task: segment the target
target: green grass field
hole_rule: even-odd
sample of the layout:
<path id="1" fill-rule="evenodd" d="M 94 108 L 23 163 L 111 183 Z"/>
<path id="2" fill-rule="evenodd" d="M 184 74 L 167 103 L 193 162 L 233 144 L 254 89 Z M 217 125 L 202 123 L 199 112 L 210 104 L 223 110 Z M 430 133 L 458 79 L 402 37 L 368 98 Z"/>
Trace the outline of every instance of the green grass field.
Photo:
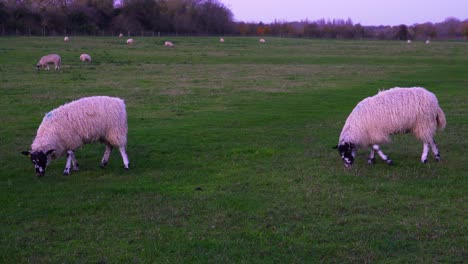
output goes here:
<path id="1" fill-rule="evenodd" d="M 228 38 L 221 45 L 216 38 L 171 38 L 176 48 L 163 47 L 164 38 L 137 38 L 134 46 L 125 45 L 125 39 L 105 37 L 72 37 L 69 44 L 60 38 L 1 37 L 0 45 L 0 263 L 350 263 L 435 263 L 461 263 L 466 260 L 467 231 L 466 224 L 468 121 L 468 42 L 434 42 L 430 44 L 376 41 L 343 41 L 267 38 L 267 43 L 259 44 L 257 38 Z M 447 128 L 436 136 L 443 162 L 435 163 L 432 155 L 425 166 L 419 162 L 422 144 L 409 135 L 395 136 L 392 144 L 381 147 L 394 161 L 391 167 L 379 160 L 372 166 L 366 164 L 368 150 L 360 150 L 354 167 L 346 171 L 336 150 L 331 149 L 336 143 L 347 116 L 359 101 L 383 88 L 422 86 L 436 94 L 447 118 Z M 19 152 L 29 148 L 44 114 L 66 102 L 90 95 L 106 95 L 122 97 L 126 100 L 129 123 L 128 147 L 131 169 L 125 172 L 119 152 L 115 150 L 106 169 L 98 168 L 105 147 L 100 144 L 86 145 L 76 152 L 81 171 L 63 177 L 64 158 L 53 161 L 43 178 L 36 178 L 32 163 Z M 60 72 L 36 71 L 34 66 L 40 57 L 49 53 L 60 53 L 64 64 Z M 90 65 L 82 65 L 78 58 L 81 53 L 89 53 L 95 61 Z"/>

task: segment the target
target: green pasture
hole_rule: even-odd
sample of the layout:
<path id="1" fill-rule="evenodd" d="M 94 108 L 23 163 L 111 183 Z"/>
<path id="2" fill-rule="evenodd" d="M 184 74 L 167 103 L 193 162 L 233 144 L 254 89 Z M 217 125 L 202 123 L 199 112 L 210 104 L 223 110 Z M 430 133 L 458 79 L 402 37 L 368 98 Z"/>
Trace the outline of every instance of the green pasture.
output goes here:
<path id="1" fill-rule="evenodd" d="M 267 38 L 264 44 L 258 43 L 258 38 L 225 37 L 226 43 L 219 43 L 217 37 L 179 38 L 136 37 L 134 46 L 127 46 L 123 37 L 72 37 L 68 44 L 62 38 L 0 37 L 0 263 L 399 263 L 463 263 L 466 259 L 467 234 L 468 108 L 468 42 L 434 42 L 428 45 L 421 42 L 350 41 Z M 392 159 L 395 165 L 389 166 L 378 160 L 374 166 L 366 163 L 368 151 L 362 148 L 352 169 L 345 169 L 337 152 L 333 150 L 347 116 L 359 100 L 395 86 L 405 87 L 422 86 L 436 94 L 447 118 L 447 128 L 436 136 L 443 160 L 437 164 L 431 155 L 428 164 L 420 164 L 422 144 L 409 135 L 394 136 L 392 144 L 381 147 Z M 43 178 L 36 178 L 32 163 L 20 152 L 29 149 L 38 127 L 45 113 L 67 102 L 91 95 L 117 96 L 126 100 L 129 124 L 128 147 L 130 170 L 125 172 L 119 152 L 115 150 L 106 169 L 98 167 L 105 147 L 98 143 L 84 146 L 76 152 L 81 171 L 63 177 L 65 158 L 53 161 Z M 34 64 L 48 52 L 62 55 L 62 70 L 36 72 Z M 85 66 L 78 60 L 81 52 L 93 56 L 93 63 Z M 175 48 L 163 47 L 165 40 L 174 42 Z"/>

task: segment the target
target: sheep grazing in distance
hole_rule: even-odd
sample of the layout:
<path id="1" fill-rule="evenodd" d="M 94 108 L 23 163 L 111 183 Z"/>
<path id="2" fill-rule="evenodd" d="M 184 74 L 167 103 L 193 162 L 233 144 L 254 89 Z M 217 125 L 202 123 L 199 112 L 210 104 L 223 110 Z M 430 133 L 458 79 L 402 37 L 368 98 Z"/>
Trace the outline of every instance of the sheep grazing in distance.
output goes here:
<path id="1" fill-rule="evenodd" d="M 61 64 L 61 57 L 57 54 L 49 54 L 40 58 L 39 62 L 36 65 L 36 69 L 39 70 L 43 67 L 45 67 L 48 71 L 49 69 L 49 64 L 54 64 L 55 68 L 55 70 L 60 70 Z"/>
<path id="2" fill-rule="evenodd" d="M 123 160 L 125 170 L 129 168 L 129 161 L 126 153 L 127 135 L 127 117 L 125 104 L 123 100 L 119 98 L 104 96 L 95 96 L 91 97 L 86 97 L 63 105 L 47 113 L 38 129 L 30 151 L 23 151 L 22 154 L 29 156 L 34 165 L 37 176 L 43 176 L 50 161 L 66 154 L 67 158 L 64 175 L 69 175 L 72 166 L 75 171 L 78 171 L 78 165 L 75 155 L 75 150 L 82 145 L 98 141 L 105 143 L 106 147 L 101 163 L 101 167 L 105 167 L 112 151 L 113 147 L 118 147 Z"/>
<path id="3" fill-rule="evenodd" d="M 261 43 L 265 43 L 266 41 L 266 40 L 262 38 L 258 41 Z"/>
<path id="4" fill-rule="evenodd" d="M 430 40 L 426 40 L 425 43 L 426 44 L 430 44 Z"/>
<path id="5" fill-rule="evenodd" d="M 169 41 L 165 41 L 164 46 L 169 47 L 174 47 L 174 44 L 173 43 Z"/>
<path id="6" fill-rule="evenodd" d="M 413 43 L 412 42 L 412 41 L 408 39 L 407 42 L 409 44 Z"/>
<path id="7" fill-rule="evenodd" d="M 123 37 L 123 34 L 121 32 L 118 37 L 121 38 Z"/>
<path id="8" fill-rule="evenodd" d="M 352 166 L 357 149 L 361 147 L 371 147 L 371 151 L 368 160 L 369 165 L 375 163 L 374 152 L 376 151 L 382 160 L 391 165 L 393 161 L 380 150 L 379 144 L 390 142 L 390 135 L 400 133 L 411 133 L 418 139 L 423 142 L 423 150 L 421 158 L 421 163 L 426 163 L 429 148 L 431 148 L 437 162 L 440 160 L 440 153 L 433 139 L 437 129 L 443 129 L 446 125 L 446 121 L 444 113 L 440 107 L 436 96 L 422 87 L 404 88 L 397 87 L 387 90 L 381 91 L 376 95 L 365 99 L 358 103 L 347 119 L 340 135 L 338 145 L 334 148 L 337 148 L 346 167 Z"/>
<path id="9" fill-rule="evenodd" d="M 220 38 L 219 41 L 220 43 L 224 43 L 225 42 L 224 38 Z"/>
<path id="10" fill-rule="evenodd" d="M 68 36 L 65 36 L 64 38 L 64 42 L 69 42 L 70 40 Z"/>
<path id="11" fill-rule="evenodd" d="M 128 45 L 133 45 L 134 41 L 131 37 L 129 40 L 128 38 L 126 42 L 127 44 Z"/>
<path id="12" fill-rule="evenodd" d="M 81 60 L 84 64 L 84 62 L 91 63 L 92 61 L 92 59 L 90 55 L 88 54 L 81 54 L 80 57 L 80 62 Z"/>

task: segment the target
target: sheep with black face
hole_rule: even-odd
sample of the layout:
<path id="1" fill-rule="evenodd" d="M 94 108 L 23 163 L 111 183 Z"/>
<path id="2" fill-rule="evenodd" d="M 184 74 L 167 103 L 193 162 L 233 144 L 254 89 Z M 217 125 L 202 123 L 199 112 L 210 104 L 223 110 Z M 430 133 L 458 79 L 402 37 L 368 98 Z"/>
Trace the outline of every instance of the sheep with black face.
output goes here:
<path id="1" fill-rule="evenodd" d="M 395 87 L 391 89 L 382 91 L 373 97 L 369 97 L 359 102 L 348 117 L 340 135 L 338 145 L 334 148 L 337 148 L 346 167 L 352 166 L 358 149 L 362 147 L 371 147 L 371 151 L 368 160 L 369 165 L 375 163 L 375 152 L 388 164 L 393 164 L 392 160 L 380 150 L 379 144 L 387 143 L 391 142 L 390 135 L 401 133 L 411 133 L 423 143 L 423 151 L 421 157 L 421 162 L 426 163 L 429 150 L 431 148 L 436 160 L 440 161 L 440 153 L 433 138 L 437 130 L 445 128 L 446 124 L 445 116 L 443 111 L 440 107 L 436 96 L 422 87 L 404 88 Z"/>
<path id="2" fill-rule="evenodd" d="M 21 152 L 25 155 L 29 156 L 34 165 L 37 176 L 43 176 L 50 161 L 61 156 L 67 155 L 67 160 L 63 175 L 69 175 L 72 166 L 75 171 L 78 171 L 78 164 L 75 157 L 75 150 L 84 144 L 90 143 L 98 141 L 105 143 L 106 147 L 101 163 L 101 168 L 107 165 L 113 147 L 118 147 L 122 157 L 125 169 L 129 169 L 129 161 L 126 153 L 127 133 L 127 117 L 125 104 L 123 100 L 119 98 L 104 96 L 92 96 L 83 98 L 61 106 L 47 113 L 37 131 L 37 134 L 31 146 L 31 150 Z"/>

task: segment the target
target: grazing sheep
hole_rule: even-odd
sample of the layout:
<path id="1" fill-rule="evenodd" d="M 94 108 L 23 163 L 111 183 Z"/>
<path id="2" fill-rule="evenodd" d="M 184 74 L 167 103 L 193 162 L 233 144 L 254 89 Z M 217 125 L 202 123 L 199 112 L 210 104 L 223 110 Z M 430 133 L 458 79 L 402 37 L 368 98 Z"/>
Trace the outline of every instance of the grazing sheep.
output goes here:
<path id="1" fill-rule="evenodd" d="M 121 38 L 123 37 L 123 34 L 121 32 L 118 37 Z"/>
<path id="2" fill-rule="evenodd" d="M 164 46 L 170 47 L 174 47 L 174 44 L 173 43 L 169 41 L 165 41 Z"/>
<path id="3" fill-rule="evenodd" d="M 343 160 L 345 167 L 350 167 L 353 163 L 356 152 L 359 147 L 371 147 L 368 163 L 371 164 L 375 162 L 374 151 L 388 164 L 392 164 L 392 160 L 380 150 L 379 144 L 390 142 L 390 135 L 401 133 L 411 133 L 418 139 L 423 142 L 423 150 L 421 158 L 421 163 L 426 163 L 430 146 L 437 162 L 440 160 L 440 153 L 433 139 L 436 132 L 437 128 L 442 129 L 446 127 L 446 121 L 444 113 L 440 107 L 437 99 L 435 95 L 423 88 L 418 87 L 408 88 L 396 88 L 382 91 L 373 97 L 369 97 L 359 102 L 348 117 L 340 135 L 338 145 L 334 148 L 337 148 Z"/>
<path id="4" fill-rule="evenodd" d="M 50 161 L 66 154 L 67 160 L 63 175 L 69 175 L 72 166 L 75 171 L 78 171 L 78 165 L 74 153 L 77 148 L 84 144 L 100 141 L 106 144 L 106 148 L 101 163 L 101 168 L 106 166 L 113 147 L 118 147 L 122 156 L 125 170 L 129 168 L 129 161 L 125 150 L 127 141 L 127 117 L 125 104 L 123 100 L 119 98 L 104 96 L 96 96 L 92 97 L 86 97 L 63 105 L 47 113 L 37 131 L 37 134 L 31 146 L 31 151 L 23 151 L 22 153 L 29 156 L 35 167 L 37 176 L 43 176 Z"/>
<path id="5" fill-rule="evenodd" d="M 225 41 L 224 38 L 220 38 L 219 42 L 222 43 L 226 42 Z"/>
<path id="6" fill-rule="evenodd" d="M 258 41 L 261 43 L 265 43 L 266 41 L 266 40 L 262 38 Z"/>
<path id="7" fill-rule="evenodd" d="M 426 44 L 430 44 L 430 40 L 426 40 L 425 43 Z"/>
<path id="8" fill-rule="evenodd" d="M 407 42 L 409 44 L 413 43 L 412 42 L 412 41 L 408 39 Z"/>
<path id="9" fill-rule="evenodd" d="M 48 71 L 49 69 L 49 64 L 54 64 L 55 68 L 55 70 L 60 70 L 61 62 L 61 57 L 57 54 L 50 54 L 43 56 L 36 65 L 36 69 L 39 70 L 40 70 L 41 67 L 45 67 Z"/>
<path id="10" fill-rule="evenodd" d="M 130 39 L 127 39 L 126 43 L 129 45 L 133 45 L 134 41 L 131 37 Z"/>
<path id="11" fill-rule="evenodd" d="M 64 42 L 69 42 L 70 40 L 68 36 L 65 36 L 64 38 Z"/>
<path id="12" fill-rule="evenodd" d="M 92 59 L 90 55 L 88 54 L 81 54 L 80 57 L 80 61 L 85 62 L 91 63 L 92 61 Z"/>

